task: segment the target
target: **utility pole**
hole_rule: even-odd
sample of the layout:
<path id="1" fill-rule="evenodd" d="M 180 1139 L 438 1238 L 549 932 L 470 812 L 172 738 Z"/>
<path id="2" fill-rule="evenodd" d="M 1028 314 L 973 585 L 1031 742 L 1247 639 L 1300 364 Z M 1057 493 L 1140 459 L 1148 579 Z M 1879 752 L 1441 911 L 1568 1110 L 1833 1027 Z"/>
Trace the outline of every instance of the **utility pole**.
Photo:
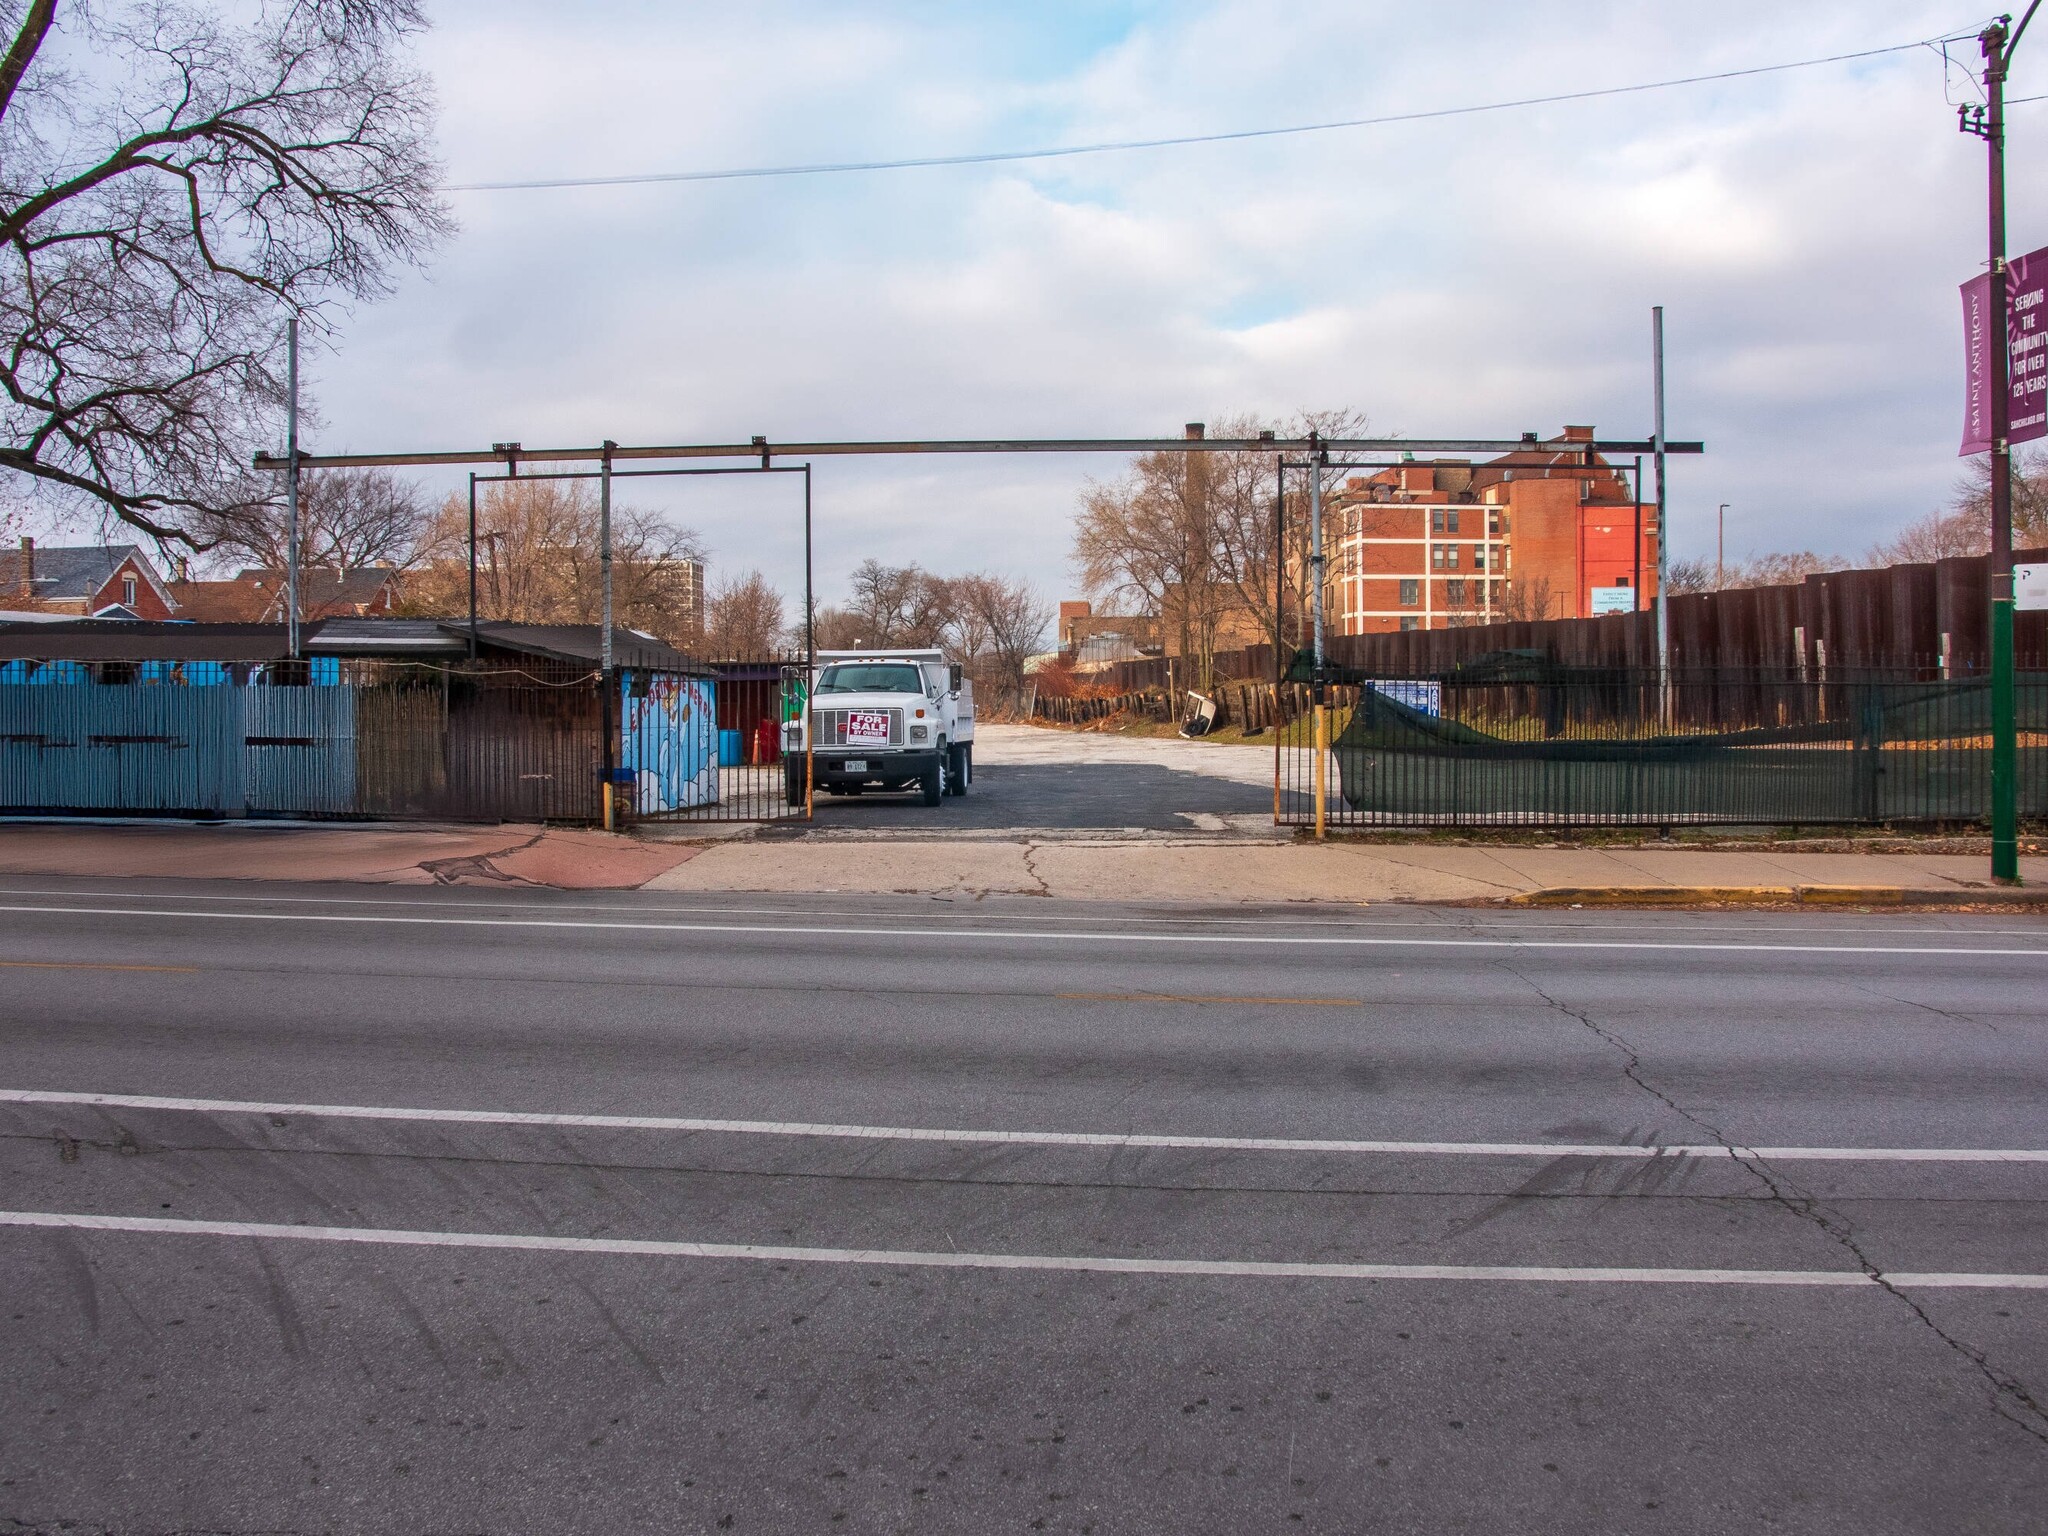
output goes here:
<path id="1" fill-rule="evenodd" d="M 1990 289 L 1996 335 L 1989 349 L 1991 430 L 1990 629 L 1992 878 L 1999 883 L 2018 884 L 2016 723 L 2014 681 L 2014 603 L 2011 532 L 2010 357 L 2010 299 L 2006 255 L 2004 164 L 2004 87 L 2012 57 L 2041 0 L 2032 0 L 2017 29 L 2009 31 L 2011 16 L 1999 16 L 1980 34 L 1987 102 L 1980 113 L 1965 106 L 1958 114 L 1961 129 L 1985 139 L 1988 153 L 1988 220 Z"/>
<path id="2" fill-rule="evenodd" d="M 1725 587 L 1725 514 L 1730 504 L 1724 503 L 1719 505 L 1717 512 L 1717 537 L 1716 592 L 1720 592 Z"/>
<path id="3" fill-rule="evenodd" d="M 288 654 L 294 661 L 300 657 L 300 516 L 298 422 L 299 396 L 299 321 L 295 315 L 287 320 L 288 385 L 287 442 L 288 538 L 287 561 L 287 628 Z"/>

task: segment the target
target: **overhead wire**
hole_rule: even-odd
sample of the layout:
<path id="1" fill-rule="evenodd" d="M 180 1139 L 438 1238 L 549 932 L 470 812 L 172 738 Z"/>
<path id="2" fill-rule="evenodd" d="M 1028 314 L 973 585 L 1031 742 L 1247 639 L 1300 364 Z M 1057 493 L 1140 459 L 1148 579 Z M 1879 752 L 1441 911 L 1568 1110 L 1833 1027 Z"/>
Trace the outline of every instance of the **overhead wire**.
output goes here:
<path id="1" fill-rule="evenodd" d="M 1262 139 L 1419 122 L 1635 94 L 1871 59 L 1936 46 L 1971 34 L 1957 33 L 1896 45 L 1705 74 L 1484 103 L 1310 123 L 1153 138 L 1106 141 L 1075 145 L 864 161 L 815 162 L 788 165 L 458 183 L 442 187 L 447 193 L 545 190 L 760 179 L 1013 163 Z"/>

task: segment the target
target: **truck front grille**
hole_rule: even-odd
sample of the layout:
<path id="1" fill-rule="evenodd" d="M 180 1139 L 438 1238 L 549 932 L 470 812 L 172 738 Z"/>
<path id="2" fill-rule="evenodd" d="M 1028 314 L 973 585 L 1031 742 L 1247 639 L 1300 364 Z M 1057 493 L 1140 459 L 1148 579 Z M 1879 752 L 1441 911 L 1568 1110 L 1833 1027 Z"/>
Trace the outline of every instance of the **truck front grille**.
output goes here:
<path id="1" fill-rule="evenodd" d="M 812 713 L 815 746 L 820 749 L 849 747 L 846 737 L 847 709 L 817 708 Z M 883 713 L 889 720 L 889 747 L 901 747 L 905 741 L 903 712 L 901 708 L 890 708 L 882 710 L 851 711 L 855 713 Z"/>

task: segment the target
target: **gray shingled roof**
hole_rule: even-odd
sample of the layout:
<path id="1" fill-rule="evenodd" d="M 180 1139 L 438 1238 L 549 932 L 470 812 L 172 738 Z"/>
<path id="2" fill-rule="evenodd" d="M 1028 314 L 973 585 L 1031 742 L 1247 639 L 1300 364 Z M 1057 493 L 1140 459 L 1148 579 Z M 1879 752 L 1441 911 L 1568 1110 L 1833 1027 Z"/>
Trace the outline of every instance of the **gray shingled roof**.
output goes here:
<path id="1" fill-rule="evenodd" d="M 34 597 L 44 601 L 87 600 L 107 581 L 125 560 L 134 557 L 145 570 L 154 570 L 139 546 L 131 544 L 94 546 L 36 546 L 33 555 Z M 21 555 L 18 549 L 0 552 L 0 593 L 19 592 L 21 585 Z"/>

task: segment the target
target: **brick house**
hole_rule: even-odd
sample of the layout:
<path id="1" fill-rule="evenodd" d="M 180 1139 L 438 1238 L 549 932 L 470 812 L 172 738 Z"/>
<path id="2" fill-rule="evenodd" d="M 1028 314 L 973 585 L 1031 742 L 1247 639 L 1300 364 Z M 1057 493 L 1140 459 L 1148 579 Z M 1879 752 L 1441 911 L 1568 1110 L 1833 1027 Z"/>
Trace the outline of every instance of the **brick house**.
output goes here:
<path id="1" fill-rule="evenodd" d="M 286 571 L 264 568 L 244 568 L 231 580 L 214 581 L 178 579 L 168 587 L 177 608 L 177 617 L 202 622 L 274 623 L 284 621 L 288 586 Z M 313 567 L 300 572 L 300 608 L 302 620 L 388 616 L 398 601 L 400 574 L 396 568 L 378 566 L 344 569 Z"/>
<path id="2" fill-rule="evenodd" d="M 1333 524 L 1330 607 L 1334 629 L 1344 634 L 1440 628 L 1518 618 L 1574 618 L 1651 602 L 1656 594 L 1655 505 L 1640 506 L 1628 473 L 1587 449 L 1594 429 L 1574 425 L 1547 442 L 1477 465 L 1458 459 L 1405 464 L 1352 480 L 1328 501 Z"/>
<path id="3" fill-rule="evenodd" d="M 18 602 L 29 610 L 80 616 L 166 620 L 175 616 L 175 603 L 163 579 L 147 556 L 136 545 L 72 546 L 38 546 L 33 538 L 23 537 L 17 550 L 0 554 L 0 609 Z"/>

